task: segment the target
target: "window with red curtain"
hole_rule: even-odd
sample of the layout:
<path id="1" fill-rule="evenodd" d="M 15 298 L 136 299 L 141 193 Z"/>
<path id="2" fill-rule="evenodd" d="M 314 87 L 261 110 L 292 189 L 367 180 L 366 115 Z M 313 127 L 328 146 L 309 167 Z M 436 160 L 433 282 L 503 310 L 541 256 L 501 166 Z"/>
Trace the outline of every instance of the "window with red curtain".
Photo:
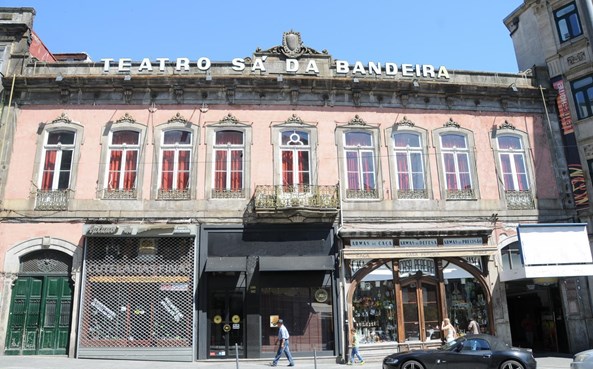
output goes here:
<path id="1" fill-rule="evenodd" d="M 109 146 L 109 162 L 107 184 L 107 190 L 123 190 L 130 191 L 136 188 L 139 147 L 139 141 L 140 133 L 136 131 L 112 131 Z"/>
<path id="2" fill-rule="evenodd" d="M 455 190 L 472 189 L 472 185 L 469 160 L 469 152 L 465 135 L 455 134 L 443 134 L 441 137 L 441 146 L 446 189 L 451 190 Z"/>
<path id="3" fill-rule="evenodd" d="M 375 167 L 373 139 L 371 133 L 363 132 L 347 132 L 345 135 L 345 148 L 347 183 L 347 189 L 351 190 L 355 190 L 368 192 L 376 190 L 376 172 Z"/>
<path id="4" fill-rule="evenodd" d="M 214 189 L 218 191 L 227 191 L 238 192 L 243 190 L 244 186 L 244 164 L 243 160 L 244 154 L 244 135 L 242 131 L 225 130 L 215 132 L 214 159 Z"/>
<path id="5" fill-rule="evenodd" d="M 303 191 L 311 182 L 310 153 L 309 133 L 302 131 L 288 130 L 280 133 L 281 137 L 280 149 L 281 161 L 282 185 L 285 187 L 290 187 L 295 191 Z"/>
<path id="6" fill-rule="evenodd" d="M 529 186 L 527 172 L 525 161 L 525 153 L 523 147 L 521 138 L 513 135 L 499 135 L 497 138 L 497 143 L 499 151 L 499 156 L 505 191 L 529 191 Z"/>
<path id="7" fill-rule="evenodd" d="M 419 134 L 411 132 L 397 132 L 393 134 L 393 138 L 395 153 L 395 163 L 396 183 L 398 190 L 421 190 L 425 189 L 425 179 L 424 166 L 423 151 L 421 143 L 422 141 Z"/>
<path id="8" fill-rule="evenodd" d="M 72 168 L 72 164 L 75 141 L 75 132 L 69 131 L 55 131 L 51 132 L 47 132 L 44 147 L 43 170 L 42 168 L 40 188 L 44 190 L 63 190 L 69 188 Z"/>
<path id="9" fill-rule="evenodd" d="M 161 174 L 160 189 L 169 191 L 176 190 L 187 190 L 190 186 L 190 180 L 192 145 L 192 132 L 181 130 L 170 130 L 163 133 L 163 141 L 161 147 L 161 155 L 160 170 Z"/>

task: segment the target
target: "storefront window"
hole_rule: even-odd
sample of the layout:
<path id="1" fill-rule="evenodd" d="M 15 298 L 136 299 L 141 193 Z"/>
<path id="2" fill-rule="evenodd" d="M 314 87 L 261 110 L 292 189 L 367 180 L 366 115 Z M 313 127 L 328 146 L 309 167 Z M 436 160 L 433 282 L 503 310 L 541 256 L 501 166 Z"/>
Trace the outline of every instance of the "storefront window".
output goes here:
<path id="1" fill-rule="evenodd" d="M 330 351 L 334 349 L 334 331 L 333 326 L 331 288 L 327 287 L 309 287 L 261 288 L 262 334 L 263 339 L 262 346 L 262 352 L 275 352 L 278 348 L 275 344 L 278 333 L 276 323 L 278 319 L 283 319 L 284 323 L 290 334 L 290 351 L 298 352 Z"/>
<path id="2" fill-rule="evenodd" d="M 455 327 L 460 334 L 466 334 L 470 320 L 474 317 L 479 324 L 481 332 L 487 332 L 488 322 L 488 317 L 485 296 L 481 286 L 471 278 L 457 278 L 446 280 L 446 295 L 448 311 L 448 316 Z"/>
<path id="3" fill-rule="evenodd" d="M 365 277 L 359 284 L 353 296 L 353 316 L 357 332 L 361 338 L 361 343 L 373 344 L 371 343 L 392 342 L 397 341 L 397 325 L 395 300 L 393 292 L 393 276 L 391 267 L 391 263 L 387 263 Z"/>

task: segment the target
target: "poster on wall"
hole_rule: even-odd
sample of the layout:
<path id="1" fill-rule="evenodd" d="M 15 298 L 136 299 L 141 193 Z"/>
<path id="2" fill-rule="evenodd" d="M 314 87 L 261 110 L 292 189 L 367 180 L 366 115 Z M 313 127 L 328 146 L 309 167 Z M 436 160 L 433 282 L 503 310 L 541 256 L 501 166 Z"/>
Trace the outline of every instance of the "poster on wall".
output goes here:
<path id="1" fill-rule="evenodd" d="M 583 168 L 580 159 L 575 135 L 566 92 L 563 79 L 559 78 L 554 78 L 552 82 L 554 88 L 558 93 L 556 100 L 561 131 L 562 131 L 562 140 L 569 171 L 569 175 L 575 206 L 577 210 L 584 210 L 589 208 L 589 203 L 588 195 Z"/>

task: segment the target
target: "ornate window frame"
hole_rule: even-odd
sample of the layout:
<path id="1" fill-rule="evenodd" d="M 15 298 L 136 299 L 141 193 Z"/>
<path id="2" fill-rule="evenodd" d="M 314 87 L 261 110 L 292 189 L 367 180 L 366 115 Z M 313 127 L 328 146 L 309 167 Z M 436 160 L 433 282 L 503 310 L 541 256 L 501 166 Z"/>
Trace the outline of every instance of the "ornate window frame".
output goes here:
<path id="1" fill-rule="evenodd" d="M 271 130 L 272 134 L 271 140 L 273 148 L 274 172 L 274 185 L 279 186 L 283 186 L 282 159 L 282 151 L 286 146 L 282 145 L 282 133 L 289 131 L 298 131 L 307 133 L 309 137 L 309 166 L 310 176 L 308 185 L 318 185 L 318 179 L 317 155 L 318 137 L 317 125 L 312 123 L 306 123 L 294 113 L 290 118 L 281 123 L 273 125 Z M 295 191 L 299 192 L 297 186 L 295 186 Z"/>
<path id="2" fill-rule="evenodd" d="M 532 151 L 528 133 L 518 130 L 506 120 L 503 124 L 493 129 L 490 135 L 490 140 L 495 162 L 497 167 L 497 179 L 500 196 L 506 203 L 508 210 L 529 210 L 535 208 L 536 200 L 535 194 L 536 192 L 536 186 L 534 174 L 535 170 L 533 162 Z M 510 151 L 499 149 L 498 140 L 499 136 L 512 136 L 520 139 L 522 146 L 521 153 L 523 154 L 523 158 L 527 173 L 528 189 L 524 191 L 507 190 L 504 185 L 504 179 L 501 178 L 503 171 L 500 157 L 501 153 Z"/>
<path id="3" fill-rule="evenodd" d="M 338 153 L 338 158 L 342 158 L 338 163 L 341 186 L 340 185 L 341 197 L 344 201 L 379 201 L 383 199 L 383 185 L 381 167 L 379 160 L 379 149 L 381 144 L 380 139 L 380 129 L 379 125 L 370 125 L 357 115 L 347 123 L 337 126 L 335 130 L 335 137 Z M 367 192 L 363 191 L 350 191 L 347 186 L 348 181 L 347 170 L 346 147 L 345 142 L 346 134 L 351 132 L 363 132 L 371 135 L 373 141 L 372 148 L 374 157 L 375 179 L 376 187 L 374 191 Z"/>
<path id="4" fill-rule="evenodd" d="M 235 198 L 244 199 L 250 195 L 251 191 L 251 170 L 250 166 L 251 162 L 252 130 L 252 125 L 241 122 L 230 113 L 222 119 L 216 122 L 205 125 L 206 133 L 205 143 L 207 147 L 206 154 L 206 161 L 207 165 L 205 173 L 205 197 L 211 199 L 224 199 Z M 215 191 L 214 179 L 215 163 L 215 153 L 216 133 L 221 131 L 237 131 L 243 133 L 243 186 L 242 191 L 229 191 L 219 192 Z"/>
<path id="5" fill-rule="evenodd" d="M 101 158 L 105 158 L 99 163 L 99 187 L 97 193 L 98 197 L 105 200 L 132 200 L 141 198 L 141 192 L 144 175 L 145 166 L 141 164 L 144 160 L 146 141 L 147 126 L 137 121 L 127 113 L 115 122 L 108 122 L 104 128 L 101 137 Z M 107 186 L 111 147 L 111 142 L 112 134 L 119 131 L 131 131 L 139 133 L 137 165 L 136 182 L 136 188 L 132 191 L 126 191 L 122 190 L 112 191 L 107 191 Z"/>
<path id="6" fill-rule="evenodd" d="M 432 198 L 432 186 L 430 176 L 430 170 L 428 158 L 429 138 L 428 130 L 415 126 L 415 123 L 409 120 L 404 116 L 402 120 L 394 123 L 391 127 L 387 128 L 385 132 L 385 141 L 389 151 L 388 158 L 389 162 L 391 186 L 394 199 L 407 199 L 420 200 Z M 398 185 L 398 180 L 396 170 L 397 163 L 395 153 L 396 149 L 394 141 L 394 135 L 398 133 L 413 133 L 420 137 L 421 144 L 420 148 L 422 156 L 423 169 L 424 173 L 424 190 L 399 190 Z"/>
<path id="7" fill-rule="evenodd" d="M 81 147 L 84 141 L 84 128 L 82 124 L 73 121 L 64 113 L 49 123 L 41 123 L 39 126 L 37 140 L 37 149 L 32 183 L 36 185 L 34 210 L 64 211 L 68 209 L 69 202 L 72 197 L 77 185 L 77 176 L 79 168 L 80 156 Z M 41 187 L 48 134 L 56 131 L 65 131 L 74 133 L 74 138 L 71 169 L 68 189 L 62 190 L 54 190 L 44 191 Z"/>
<path id="8" fill-rule="evenodd" d="M 154 127 L 154 151 L 153 155 L 154 157 L 153 172 L 154 174 L 151 185 L 151 190 L 153 199 L 160 200 L 190 200 L 196 198 L 197 159 L 197 148 L 199 144 L 200 136 L 199 126 L 187 120 L 178 113 L 166 122 L 160 124 Z M 165 132 L 175 130 L 186 131 L 191 133 L 192 139 L 190 148 L 191 152 L 190 160 L 189 185 L 187 191 L 168 191 L 165 193 L 161 192 L 161 165 L 162 157 L 161 152 L 164 146 L 163 141 Z"/>
<path id="9" fill-rule="evenodd" d="M 476 164 L 476 149 L 475 145 L 474 132 L 461 126 L 451 118 L 442 127 L 432 131 L 433 139 L 433 144 L 436 153 L 439 183 L 441 194 L 441 198 L 448 201 L 463 200 L 478 200 L 480 197 L 480 192 Z M 452 134 L 464 136 L 468 148 L 464 150 L 468 155 L 468 160 L 471 185 L 471 189 L 447 190 L 444 161 L 444 154 L 448 150 L 443 150 L 442 145 L 441 137 L 448 134 Z"/>

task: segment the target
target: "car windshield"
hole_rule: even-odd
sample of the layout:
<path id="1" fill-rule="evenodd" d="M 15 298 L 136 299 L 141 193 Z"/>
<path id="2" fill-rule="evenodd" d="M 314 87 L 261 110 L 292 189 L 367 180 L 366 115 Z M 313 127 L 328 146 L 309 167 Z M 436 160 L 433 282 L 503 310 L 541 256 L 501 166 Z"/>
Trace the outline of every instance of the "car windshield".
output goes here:
<path id="1" fill-rule="evenodd" d="M 445 343 L 440 347 L 437 349 L 441 350 L 448 351 L 452 350 L 455 346 L 457 346 L 460 341 L 459 339 L 456 339 L 449 342 Z"/>

